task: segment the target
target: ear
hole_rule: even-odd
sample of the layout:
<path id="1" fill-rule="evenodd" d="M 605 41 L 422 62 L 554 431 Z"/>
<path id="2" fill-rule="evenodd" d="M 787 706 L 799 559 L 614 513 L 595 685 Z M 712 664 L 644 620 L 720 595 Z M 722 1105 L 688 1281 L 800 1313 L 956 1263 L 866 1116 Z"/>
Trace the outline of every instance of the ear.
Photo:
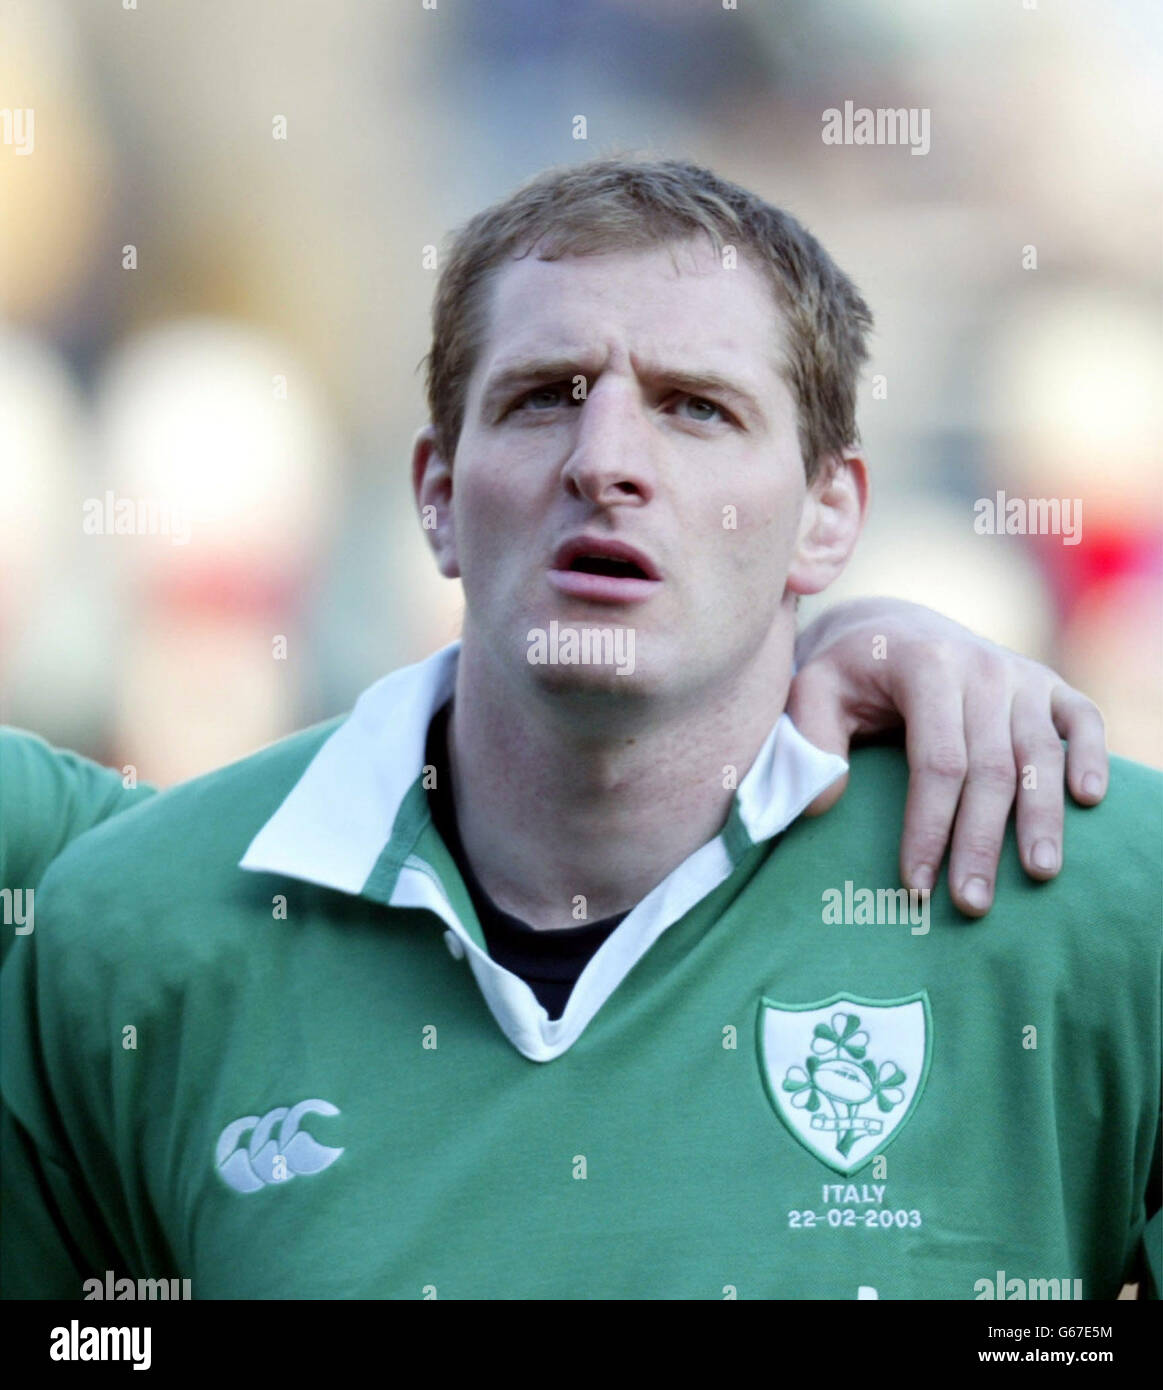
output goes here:
<path id="1" fill-rule="evenodd" d="M 412 457 L 412 478 L 415 497 L 424 533 L 434 553 L 439 570 L 445 578 L 460 578 L 456 549 L 452 501 L 453 487 L 451 467 L 437 450 L 434 427 L 429 423 L 418 431 L 414 439 Z"/>
<path id="2" fill-rule="evenodd" d="M 867 467 L 862 456 L 846 449 L 842 454 L 825 456 L 806 496 L 797 543 L 788 573 L 787 591 L 800 595 L 818 593 L 832 583 L 846 566 L 862 529 L 867 509 L 868 495 Z"/>

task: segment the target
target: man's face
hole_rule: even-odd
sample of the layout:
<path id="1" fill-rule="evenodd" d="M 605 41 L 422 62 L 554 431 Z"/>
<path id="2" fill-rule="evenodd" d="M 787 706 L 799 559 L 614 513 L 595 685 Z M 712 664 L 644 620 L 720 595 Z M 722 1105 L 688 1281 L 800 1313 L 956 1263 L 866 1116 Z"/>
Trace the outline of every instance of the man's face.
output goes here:
<path id="1" fill-rule="evenodd" d="M 509 262 L 496 273 L 485 342 L 468 384 L 464 422 L 452 470 L 451 516 L 440 564 L 445 573 L 462 577 L 466 599 L 465 640 L 483 644 L 514 674 L 563 694 L 646 695 L 681 704 L 707 698 L 781 643 L 789 659 L 794 604 L 785 589 L 807 491 L 793 396 L 779 372 L 783 327 L 767 279 L 746 261 L 726 270 L 709 244 L 696 240 L 640 251 Z M 634 631 L 633 673 L 616 675 L 613 667 L 530 664 L 531 634 L 555 621 L 560 629 L 625 628 Z M 643 560 L 641 571 L 623 570 L 608 542 L 633 547 Z"/>

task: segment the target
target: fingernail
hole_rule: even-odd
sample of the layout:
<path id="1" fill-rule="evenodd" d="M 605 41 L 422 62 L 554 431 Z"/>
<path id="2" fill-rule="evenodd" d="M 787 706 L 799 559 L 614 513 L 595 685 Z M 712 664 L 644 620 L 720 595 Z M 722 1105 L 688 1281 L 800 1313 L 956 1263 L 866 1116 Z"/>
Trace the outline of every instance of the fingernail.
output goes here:
<path id="1" fill-rule="evenodd" d="M 1035 844 L 1032 854 L 1032 864 L 1041 871 L 1052 871 L 1058 869 L 1058 855 L 1056 847 L 1053 842 L 1043 839 Z"/>
<path id="2" fill-rule="evenodd" d="M 928 864 L 921 864 L 914 869 L 911 876 L 915 888 L 920 891 L 931 891 L 935 885 L 936 875 L 932 866 Z"/>
<path id="3" fill-rule="evenodd" d="M 1099 797 L 1102 793 L 1103 787 L 1102 780 L 1097 773 L 1092 772 L 1086 774 L 1083 779 L 1082 786 L 1083 794 L 1089 797 Z"/>
<path id="4" fill-rule="evenodd" d="M 975 909 L 984 910 L 990 905 L 990 891 L 988 882 L 982 877 L 975 876 L 967 879 L 962 888 L 962 897 L 967 904 Z"/>

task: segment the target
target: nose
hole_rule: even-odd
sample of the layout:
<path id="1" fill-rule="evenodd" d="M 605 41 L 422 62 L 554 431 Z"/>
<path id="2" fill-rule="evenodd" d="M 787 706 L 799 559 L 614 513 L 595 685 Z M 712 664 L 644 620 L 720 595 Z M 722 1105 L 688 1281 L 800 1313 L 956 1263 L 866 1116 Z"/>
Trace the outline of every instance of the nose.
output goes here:
<path id="1" fill-rule="evenodd" d="M 561 472 L 564 485 L 571 494 L 599 505 L 645 504 L 654 495 L 655 485 L 651 432 L 644 407 L 633 384 L 604 374 L 581 405 L 574 446 Z"/>

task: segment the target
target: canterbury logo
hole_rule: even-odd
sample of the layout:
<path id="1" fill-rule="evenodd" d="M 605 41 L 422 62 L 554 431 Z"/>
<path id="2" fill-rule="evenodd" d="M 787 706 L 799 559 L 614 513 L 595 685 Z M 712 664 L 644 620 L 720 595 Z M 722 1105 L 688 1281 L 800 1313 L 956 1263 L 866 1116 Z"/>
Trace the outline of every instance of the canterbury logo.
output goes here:
<path id="1" fill-rule="evenodd" d="M 311 1113 L 331 1117 L 340 1113 L 337 1107 L 322 1099 L 309 1099 L 290 1108 L 276 1107 L 263 1116 L 246 1116 L 227 1125 L 217 1140 L 215 1161 L 218 1172 L 230 1187 L 242 1193 L 254 1192 L 265 1186 L 288 1181 L 293 1177 L 317 1173 L 332 1164 L 345 1150 L 320 1144 L 300 1127 L 303 1117 Z M 243 1144 L 244 1137 L 250 1133 L 249 1143 Z"/>

